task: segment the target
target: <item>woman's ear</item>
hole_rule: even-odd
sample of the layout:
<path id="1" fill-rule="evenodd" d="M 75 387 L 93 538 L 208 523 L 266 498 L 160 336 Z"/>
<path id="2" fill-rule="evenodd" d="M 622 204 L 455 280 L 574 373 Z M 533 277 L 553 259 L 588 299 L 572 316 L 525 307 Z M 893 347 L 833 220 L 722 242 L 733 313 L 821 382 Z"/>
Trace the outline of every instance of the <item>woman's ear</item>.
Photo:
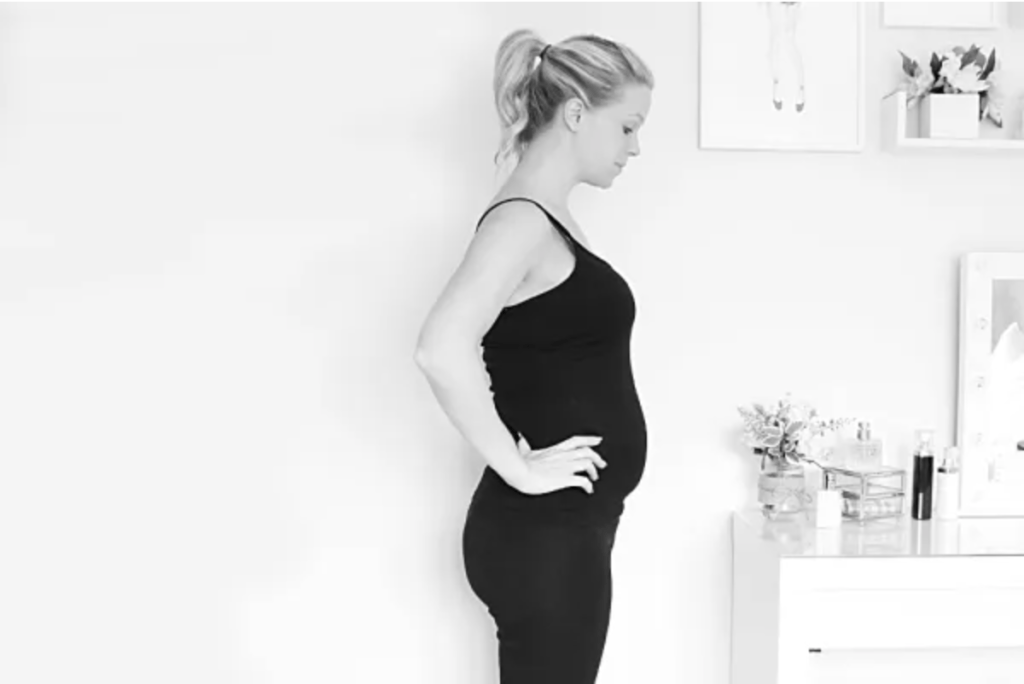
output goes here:
<path id="1" fill-rule="evenodd" d="M 563 120 L 570 131 L 575 132 L 579 129 L 585 108 L 584 103 L 578 98 L 573 97 L 567 100 L 563 108 Z"/>

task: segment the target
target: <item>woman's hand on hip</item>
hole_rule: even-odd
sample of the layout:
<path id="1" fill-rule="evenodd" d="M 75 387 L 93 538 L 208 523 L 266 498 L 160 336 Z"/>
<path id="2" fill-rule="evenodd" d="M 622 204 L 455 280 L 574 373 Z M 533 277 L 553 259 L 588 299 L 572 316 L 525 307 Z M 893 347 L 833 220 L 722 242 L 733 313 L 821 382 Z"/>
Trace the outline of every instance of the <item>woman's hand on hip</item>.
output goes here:
<path id="1" fill-rule="evenodd" d="M 556 445 L 533 451 L 525 437 L 521 434 L 517 444 L 520 452 L 527 464 L 529 476 L 525 482 L 515 488 L 523 493 L 537 495 L 577 486 L 592 494 L 594 490 L 594 484 L 588 477 L 577 474 L 585 471 L 595 482 L 598 478 L 598 468 L 605 468 L 608 464 L 593 448 L 601 442 L 603 438 L 598 436 L 573 436 Z"/>

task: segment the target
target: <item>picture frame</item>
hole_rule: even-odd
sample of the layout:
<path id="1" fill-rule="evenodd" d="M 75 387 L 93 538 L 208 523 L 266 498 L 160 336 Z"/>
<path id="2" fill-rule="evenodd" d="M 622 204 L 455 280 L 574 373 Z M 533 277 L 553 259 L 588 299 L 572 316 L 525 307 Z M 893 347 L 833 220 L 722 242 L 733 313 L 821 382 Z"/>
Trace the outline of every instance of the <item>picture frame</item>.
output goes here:
<path id="1" fill-rule="evenodd" d="M 961 453 L 961 517 L 1024 517 L 1024 253 L 975 253 L 962 255 L 960 276 L 959 359 L 958 403 L 956 441 Z"/>
<path id="2" fill-rule="evenodd" d="M 996 2 L 883 2 L 882 7 L 882 25 L 888 28 L 940 28 L 963 29 L 996 29 L 998 23 Z"/>
<path id="3" fill-rule="evenodd" d="M 703 150 L 766 150 L 828 152 L 862 152 L 865 145 L 865 3 L 751 2 L 725 3 L 703 2 L 699 4 L 699 148 Z"/>

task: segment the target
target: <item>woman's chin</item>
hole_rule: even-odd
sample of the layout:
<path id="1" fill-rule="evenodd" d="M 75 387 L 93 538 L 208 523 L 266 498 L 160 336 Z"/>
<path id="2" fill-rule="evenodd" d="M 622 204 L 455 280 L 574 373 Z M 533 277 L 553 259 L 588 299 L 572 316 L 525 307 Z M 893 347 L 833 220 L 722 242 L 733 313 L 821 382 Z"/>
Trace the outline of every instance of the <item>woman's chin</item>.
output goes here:
<path id="1" fill-rule="evenodd" d="M 607 189 L 611 187 L 616 179 L 618 174 L 611 174 L 600 178 L 591 179 L 587 181 L 587 184 L 600 189 Z"/>

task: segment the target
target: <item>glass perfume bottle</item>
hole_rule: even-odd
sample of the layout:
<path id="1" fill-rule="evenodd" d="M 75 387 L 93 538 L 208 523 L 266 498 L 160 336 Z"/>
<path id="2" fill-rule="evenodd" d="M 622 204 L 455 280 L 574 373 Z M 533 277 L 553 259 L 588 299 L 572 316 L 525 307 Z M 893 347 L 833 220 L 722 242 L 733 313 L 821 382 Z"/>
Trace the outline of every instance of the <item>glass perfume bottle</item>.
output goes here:
<path id="1" fill-rule="evenodd" d="M 858 425 L 858 429 L 856 439 L 847 442 L 843 451 L 843 459 L 847 468 L 855 470 L 869 471 L 876 470 L 882 466 L 883 456 L 883 444 L 881 439 L 872 436 L 870 421 L 860 421 Z"/>

